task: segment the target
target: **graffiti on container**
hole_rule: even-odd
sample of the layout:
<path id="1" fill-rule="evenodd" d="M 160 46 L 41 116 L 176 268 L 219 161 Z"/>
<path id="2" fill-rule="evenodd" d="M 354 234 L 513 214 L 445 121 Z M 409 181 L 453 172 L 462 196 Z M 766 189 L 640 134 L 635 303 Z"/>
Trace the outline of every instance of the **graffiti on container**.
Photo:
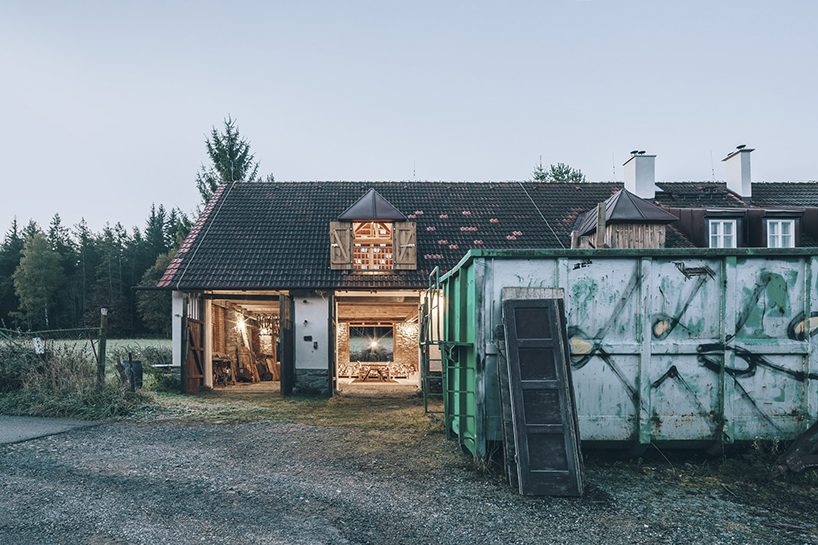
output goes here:
<path id="1" fill-rule="evenodd" d="M 814 336 L 818 331 L 818 311 L 812 311 L 808 317 L 802 310 L 790 323 L 787 329 L 787 334 L 790 339 L 800 341 L 804 341 Z"/>
<path id="2" fill-rule="evenodd" d="M 635 387 L 629 383 L 627 379 L 610 354 L 602 348 L 602 342 L 610 329 L 614 325 L 641 283 L 641 275 L 637 273 L 631 277 L 610 317 L 594 336 L 590 336 L 578 326 L 569 326 L 567 330 L 572 358 L 571 365 L 574 369 L 581 369 L 595 356 L 601 359 L 614 373 L 627 390 L 634 403 L 639 402 L 639 395 Z"/>
<path id="3" fill-rule="evenodd" d="M 662 313 L 656 315 L 653 320 L 652 331 L 653 337 L 660 340 L 664 339 L 671 334 L 674 329 L 679 325 L 681 319 L 704 284 L 711 277 L 707 275 L 699 277 L 694 287 L 679 309 L 675 313 L 673 317 Z M 660 292 L 663 293 L 660 287 Z M 709 267 L 705 267 L 709 270 Z"/>
<path id="4" fill-rule="evenodd" d="M 784 317 L 790 310 L 787 283 L 781 275 L 766 271 L 760 274 L 754 286 L 750 289 L 737 316 L 734 335 L 726 335 L 724 342 L 703 342 L 696 347 L 696 357 L 702 367 L 716 374 L 724 373 L 730 377 L 743 398 L 774 428 L 779 429 L 775 422 L 758 404 L 739 380 L 754 376 L 759 368 L 764 368 L 800 382 L 810 379 L 818 381 L 818 373 L 789 368 L 772 361 L 766 355 L 755 353 L 752 349 L 737 344 L 737 336 L 750 323 L 758 325 L 760 331 L 766 315 Z M 640 397 L 636 388 L 630 384 L 610 353 L 602 346 L 606 336 L 620 317 L 643 280 L 638 271 L 631 278 L 609 318 L 594 335 L 589 335 L 579 326 L 568 326 L 572 368 L 576 370 L 583 369 L 595 356 L 611 369 L 624 386 L 635 404 L 639 405 Z M 706 283 L 716 277 L 715 272 L 708 266 L 687 267 L 683 262 L 673 262 L 677 269 L 688 279 L 697 279 L 687 296 L 679 301 L 679 305 L 672 315 L 661 313 L 652 316 L 651 336 L 657 340 L 664 340 L 678 327 L 686 328 L 681 322 Z M 792 340 L 805 341 L 818 334 L 818 310 L 807 315 L 803 311 L 792 319 L 786 329 L 786 336 Z M 691 398 L 699 413 L 704 416 L 710 413 L 676 365 L 672 365 L 650 385 L 656 390 L 669 380 L 677 382 Z M 725 355 L 732 354 L 735 366 L 726 366 Z"/>
<path id="5" fill-rule="evenodd" d="M 778 274 L 763 271 L 746 301 L 737 320 L 735 335 L 726 335 L 726 342 L 702 343 L 697 348 L 697 359 L 703 367 L 715 373 L 725 372 L 730 377 L 741 394 L 762 417 L 767 422 L 775 428 L 780 429 L 772 419 L 757 403 L 738 379 L 751 377 L 755 375 L 758 368 L 763 367 L 788 376 L 793 379 L 802 382 L 808 379 L 818 379 L 818 374 L 788 368 L 773 362 L 763 355 L 755 353 L 750 349 L 735 345 L 736 338 L 754 312 L 761 306 L 762 319 L 769 310 L 783 315 L 789 307 L 785 280 Z M 803 312 L 791 321 L 787 329 L 788 338 L 799 340 L 805 340 L 815 334 L 818 329 L 818 313 L 813 313 L 807 319 Z M 687 309 L 701 284 L 708 277 L 702 276 L 698 285 L 675 318 L 660 317 L 654 323 L 653 334 L 656 339 L 665 339 Z M 669 378 L 676 379 L 694 397 L 698 407 L 703 408 L 696 395 L 686 382 L 677 369 L 673 366 L 661 377 L 652 384 L 655 389 Z M 728 351 L 735 355 L 734 359 L 745 363 L 740 367 L 730 367 L 725 364 L 725 356 Z M 767 299 L 765 305 L 759 305 L 761 295 L 767 293 Z"/>
<path id="6" fill-rule="evenodd" d="M 715 271 L 707 265 L 695 267 L 687 267 L 684 262 L 674 262 L 674 264 L 679 271 L 688 279 L 705 276 L 711 278 L 715 278 Z"/>

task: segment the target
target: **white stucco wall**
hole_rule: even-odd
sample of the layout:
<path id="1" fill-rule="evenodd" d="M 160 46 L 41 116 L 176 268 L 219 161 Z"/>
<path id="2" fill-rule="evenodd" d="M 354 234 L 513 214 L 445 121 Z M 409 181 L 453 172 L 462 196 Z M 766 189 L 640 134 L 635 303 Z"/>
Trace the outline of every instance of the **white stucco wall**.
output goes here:
<path id="1" fill-rule="evenodd" d="M 314 293 L 303 294 L 293 296 L 294 303 L 295 357 L 295 368 L 300 369 L 328 369 L 328 352 L 329 346 L 328 331 L 329 305 L 328 296 Z M 311 341 L 304 341 L 305 336 L 313 337 Z M 313 345 L 317 342 L 317 348 Z"/>
<path id="2" fill-rule="evenodd" d="M 183 292 L 179 291 L 172 291 L 172 361 L 173 365 L 181 368 L 183 356 L 182 353 L 182 323 L 183 305 L 184 301 Z"/>

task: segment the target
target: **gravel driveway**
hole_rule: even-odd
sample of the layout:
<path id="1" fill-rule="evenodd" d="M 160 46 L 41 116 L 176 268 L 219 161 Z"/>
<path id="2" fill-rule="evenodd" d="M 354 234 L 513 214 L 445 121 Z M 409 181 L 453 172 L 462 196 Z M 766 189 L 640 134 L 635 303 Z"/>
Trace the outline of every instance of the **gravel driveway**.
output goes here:
<path id="1" fill-rule="evenodd" d="M 279 544 L 362 543 L 531 544 L 720 543 L 751 544 L 818 543 L 818 504 L 814 480 L 786 483 L 724 477 L 712 464 L 611 462 L 603 455 L 593 454 L 586 464 L 588 488 L 583 499 L 525 498 L 469 464 L 453 443 L 433 427 L 388 426 L 388 411 L 374 410 L 385 415 L 381 429 L 365 418 L 361 424 L 245 419 L 214 422 L 191 415 L 154 414 L 148 419 L 118 422 L 0 447 L 0 544 Z M 390 402 L 396 409 L 423 417 L 416 399 L 404 396 Z M 372 403 L 363 398 L 344 401 L 346 410 L 373 411 Z M 740 464 L 733 471 L 747 474 Z"/>

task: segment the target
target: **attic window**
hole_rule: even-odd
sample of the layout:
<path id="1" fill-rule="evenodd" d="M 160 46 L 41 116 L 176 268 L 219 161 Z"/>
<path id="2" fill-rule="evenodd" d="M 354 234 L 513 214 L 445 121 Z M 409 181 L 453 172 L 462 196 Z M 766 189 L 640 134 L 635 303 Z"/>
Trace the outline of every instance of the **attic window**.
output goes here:
<path id="1" fill-rule="evenodd" d="M 391 271 L 393 267 L 393 227 L 391 222 L 376 222 L 353 222 L 353 270 L 369 272 Z"/>
<path id="2" fill-rule="evenodd" d="M 335 270 L 349 270 L 374 274 L 389 272 L 395 270 L 417 270 L 416 223 L 411 221 L 406 221 L 407 217 L 372 188 L 367 193 L 337 217 L 337 221 L 330 221 L 330 269 Z"/>

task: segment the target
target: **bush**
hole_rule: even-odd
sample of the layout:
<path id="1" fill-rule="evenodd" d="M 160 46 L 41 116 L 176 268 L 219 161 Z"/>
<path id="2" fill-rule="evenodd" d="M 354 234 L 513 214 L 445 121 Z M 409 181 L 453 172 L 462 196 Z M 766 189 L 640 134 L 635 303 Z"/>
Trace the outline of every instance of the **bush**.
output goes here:
<path id="1" fill-rule="evenodd" d="M 154 366 L 161 365 L 168 365 L 172 363 L 172 349 L 168 346 L 156 346 L 152 345 L 142 346 L 138 343 L 121 345 L 108 352 L 108 359 L 111 369 L 118 362 L 127 359 L 129 354 L 142 363 L 145 376 L 143 388 L 156 391 L 180 391 L 180 382 L 172 376 L 169 368 Z"/>
<path id="2" fill-rule="evenodd" d="M 95 363 L 84 350 L 63 346 L 50 351 L 43 357 L 34 356 L 33 360 L 26 355 L 18 356 L 13 365 L 3 365 L 12 371 L 16 381 L 14 388 L 8 388 L 0 396 L 0 413 L 20 415 L 73 417 L 87 419 L 103 419 L 127 414 L 147 400 L 144 396 L 127 391 L 123 385 L 107 383 L 102 389 L 97 388 Z"/>
<path id="3" fill-rule="evenodd" d="M 41 364 L 41 358 L 35 353 L 33 349 L 16 344 L 8 344 L 4 343 L 0 345 L 0 393 L 14 391 L 20 389 L 28 372 Z"/>

